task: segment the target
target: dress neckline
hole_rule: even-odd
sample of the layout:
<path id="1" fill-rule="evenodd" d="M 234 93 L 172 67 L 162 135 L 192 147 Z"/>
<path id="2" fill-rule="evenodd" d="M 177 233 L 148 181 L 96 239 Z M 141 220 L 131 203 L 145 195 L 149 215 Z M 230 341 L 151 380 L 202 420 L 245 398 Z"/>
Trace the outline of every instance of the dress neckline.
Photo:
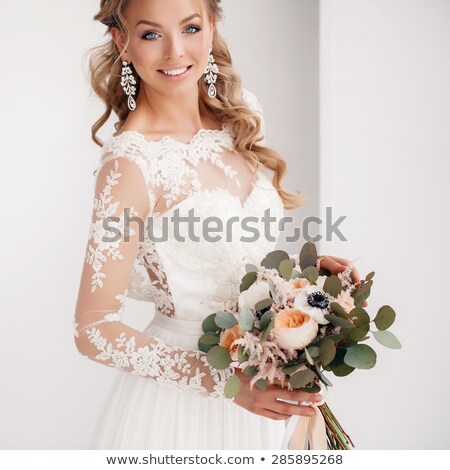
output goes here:
<path id="1" fill-rule="evenodd" d="M 114 136 L 113 135 L 113 139 L 118 138 L 126 134 L 130 135 L 134 135 L 138 137 L 142 140 L 151 145 L 154 144 L 160 144 L 169 142 L 184 147 L 189 147 L 193 145 L 193 143 L 200 139 L 201 137 L 208 136 L 231 135 L 231 133 L 228 125 L 222 123 L 221 128 L 219 129 L 210 129 L 202 128 L 197 131 L 188 142 L 184 142 L 180 141 L 169 135 L 164 136 L 158 139 L 153 140 L 148 138 L 142 133 L 138 131 L 134 130 L 128 130 L 122 131 Z"/>

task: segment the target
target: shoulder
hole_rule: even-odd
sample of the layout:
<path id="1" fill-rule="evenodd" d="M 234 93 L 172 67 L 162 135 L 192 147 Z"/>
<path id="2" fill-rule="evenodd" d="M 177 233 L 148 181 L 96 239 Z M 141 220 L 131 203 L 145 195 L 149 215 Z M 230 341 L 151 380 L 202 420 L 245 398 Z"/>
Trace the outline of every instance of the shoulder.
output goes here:
<path id="1" fill-rule="evenodd" d="M 252 109 L 261 113 L 262 115 L 263 111 L 263 110 L 261 105 L 258 99 L 254 93 L 245 88 L 242 88 L 242 96 L 247 105 Z"/>

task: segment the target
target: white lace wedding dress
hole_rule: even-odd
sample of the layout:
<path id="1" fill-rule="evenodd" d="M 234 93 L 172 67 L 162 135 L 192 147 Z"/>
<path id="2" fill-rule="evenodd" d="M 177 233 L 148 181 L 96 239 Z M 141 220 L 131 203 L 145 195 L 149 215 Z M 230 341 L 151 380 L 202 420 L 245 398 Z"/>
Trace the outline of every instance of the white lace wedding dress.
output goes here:
<path id="1" fill-rule="evenodd" d="M 225 308 L 236 299 L 246 263 L 261 261 L 265 254 L 275 248 L 278 225 L 271 223 L 272 240 L 266 236 L 261 218 L 267 209 L 278 219 L 284 214 L 282 201 L 262 166 L 253 169 L 234 149 L 231 129 L 224 125 L 220 130 L 201 130 L 186 144 L 167 136 L 157 141 L 148 141 L 137 131 L 124 131 L 107 141 L 102 149 L 96 177 L 92 219 L 74 321 L 75 342 L 82 355 L 118 370 L 91 440 L 91 449 L 279 449 L 285 430 L 285 421 L 266 418 L 243 409 L 224 396 L 224 385 L 234 367 L 219 371 L 208 364 L 205 353 L 198 350 L 198 339 L 202 334 L 201 321 L 212 313 Z M 155 304 L 155 315 L 143 332 L 131 328 L 122 321 L 126 296 Z M 180 217 L 216 217 L 216 224 L 210 224 L 209 241 L 202 235 L 201 222 L 193 223 L 194 233 L 189 234 L 188 224 L 180 222 L 177 235 L 169 218 L 178 210 Z M 241 228 L 241 219 L 250 216 L 258 218 L 247 225 L 259 229 L 259 238 L 252 242 L 241 242 L 240 236 L 250 237 L 252 233 Z M 261 107 L 253 94 L 244 89 L 243 96 L 248 106 L 262 113 Z M 139 230 L 139 222 L 130 222 L 130 233 L 124 232 L 126 207 L 130 217 L 139 217 L 146 225 Z M 233 216 L 240 221 L 232 224 L 227 241 L 226 224 Z M 117 217 L 109 222 L 110 232 L 103 223 L 107 217 Z M 221 231 L 211 231 L 220 221 L 224 223 Z M 158 241 L 164 233 L 169 234 L 164 241 Z"/>

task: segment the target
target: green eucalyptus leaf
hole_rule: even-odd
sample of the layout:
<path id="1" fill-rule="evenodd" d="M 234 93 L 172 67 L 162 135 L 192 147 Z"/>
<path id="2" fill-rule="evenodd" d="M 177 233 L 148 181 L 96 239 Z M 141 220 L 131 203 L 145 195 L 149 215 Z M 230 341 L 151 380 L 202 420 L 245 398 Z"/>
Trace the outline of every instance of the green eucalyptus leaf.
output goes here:
<path id="1" fill-rule="evenodd" d="M 366 275 L 365 280 L 368 281 L 372 279 L 374 277 L 375 273 L 376 272 L 371 271 L 373 272 L 370 272 L 370 273 Z"/>
<path id="2" fill-rule="evenodd" d="M 260 301 L 255 304 L 254 309 L 255 311 L 259 311 L 271 306 L 274 302 L 272 298 L 267 298 Z"/>
<path id="3" fill-rule="evenodd" d="M 321 391 L 321 387 L 318 384 L 314 383 L 313 384 L 307 387 L 306 386 L 299 389 L 302 391 L 309 393 L 317 393 Z"/>
<path id="4" fill-rule="evenodd" d="M 301 274 L 300 276 L 301 278 L 305 278 L 312 284 L 316 284 L 317 279 L 319 275 L 319 273 L 316 267 L 312 266 L 309 266 L 304 269 L 303 269 Z"/>
<path id="5" fill-rule="evenodd" d="M 242 363 L 248 360 L 250 356 L 246 351 L 245 353 L 244 347 L 241 345 L 239 345 L 238 348 L 238 362 L 241 363 Z"/>
<path id="6" fill-rule="evenodd" d="M 283 372 L 288 375 L 292 375 L 297 371 L 302 368 L 304 368 L 305 364 L 304 362 L 293 365 L 286 365 L 282 367 Z"/>
<path id="7" fill-rule="evenodd" d="M 344 363 L 339 364 L 334 365 L 331 367 L 331 371 L 338 377 L 343 377 L 348 375 L 356 369 Z"/>
<path id="8" fill-rule="evenodd" d="M 200 350 L 206 353 L 214 346 L 218 344 L 219 344 L 219 337 L 208 334 L 205 334 L 200 337 L 198 341 L 198 345 Z"/>
<path id="9" fill-rule="evenodd" d="M 217 331 L 219 329 L 214 320 L 216 315 L 216 313 L 212 313 L 205 318 L 202 323 L 202 329 L 204 333 L 213 331 Z"/>
<path id="10" fill-rule="evenodd" d="M 258 270 L 257 266 L 256 266 L 253 264 L 248 263 L 244 265 L 246 266 L 245 267 L 246 273 L 255 272 L 255 274 Z"/>
<path id="11" fill-rule="evenodd" d="M 353 323 L 348 320 L 346 320 L 335 315 L 329 314 L 324 314 L 324 318 L 334 325 L 339 326 L 343 328 L 354 328 L 355 326 Z"/>
<path id="12" fill-rule="evenodd" d="M 232 398 L 238 394 L 240 390 L 241 386 L 241 382 L 239 378 L 235 375 L 231 375 L 233 376 L 229 377 L 225 384 L 224 390 L 224 394 L 226 398 Z"/>
<path id="13" fill-rule="evenodd" d="M 256 381 L 254 385 L 263 391 L 266 391 L 267 387 L 267 384 L 265 379 L 258 379 L 260 380 Z"/>
<path id="14" fill-rule="evenodd" d="M 267 310 L 262 316 L 260 320 L 260 328 L 261 330 L 265 330 L 269 324 L 272 318 L 275 314 L 276 313 L 272 310 Z"/>
<path id="15" fill-rule="evenodd" d="M 327 337 L 326 337 L 321 341 L 320 346 L 320 354 L 319 356 L 321 361 L 324 366 L 330 364 L 331 362 L 334 358 L 336 354 L 336 348 L 335 343 L 331 338 Z"/>
<path id="16" fill-rule="evenodd" d="M 327 293 L 333 297 L 336 297 L 341 293 L 342 289 L 342 285 L 341 281 L 338 276 L 333 274 L 326 279 L 323 286 L 323 290 Z"/>
<path id="17" fill-rule="evenodd" d="M 309 346 L 307 349 L 307 350 L 310 354 L 310 356 L 314 358 L 314 357 L 318 357 L 320 353 L 320 348 L 317 346 Z"/>
<path id="18" fill-rule="evenodd" d="M 257 273 L 255 272 L 247 272 L 243 277 L 240 286 L 240 292 L 246 291 L 256 280 L 257 278 Z"/>
<path id="19" fill-rule="evenodd" d="M 379 330 L 386 330 L 394 323 L 396 315 L 394 310 L 388 305 L 384 305 L 379 309 L 374 321 L 375 324 Z"/>
<path id="20" fill-rule="evenodd" d="M 293 279 L 301 277 L 301 273 L 298 270 L 294 269 L 291 274 L 291 279 Z"/>
<path id="21" fill-rule="evenodd" d="M 273 327 L 275 319 L 275 316 L 273 316 L 270 321 L 262 336 L 261 337 L 260 342 L 265 342 L 269 334 Z"/>
<path id="22" fill-rule="evenodd" d="M 401 349 L 401 344 L 400 342 L 394 334 L 389 331 L 383 330 L 379 331 L 374 331 L 373 334 L 375 339 L 381 344 L 389 348 L 394 349 Z"/>
<path id="23" fill-rule="evenodd" d="M 238 322 L 236 318 L 231 312 L 224 311 L 220 311 L 216 313 L 215 322 L 220 328 L 226 329 L 230 329 L 234 327 Z"/>
<path id="24" fill-rule="evenodd" d="M 255 376 L 258 372 L 258 367 L 256 366 L 249 366 L 244 369 L 243 373 L 248 376 Z"/>
<path id="25" fill-rule="evenodd" d="M 230 354 L 227 348 L 218 345 L 212 347 L 207 354 L 207 360 L 209 364 L 218 369 L 224 369 L 228 367 L 232 361 Z"/>
<path id="26" fill-rule="evenodd" d="M 255 317 L 253 312 L 247 304 L 244 304 L 241 306 L 239 318 L 238 322 L 241 329 L 246 331 L 250 331 L 252 330 L 254 325 Z"/>
<path id="27" fill-rule="evenodd" d="M 283 279 L 288 280 L 290 279 L 293 269 L 295 265 L 295 261 L 291 259 L 283 259 L 280 263 L 278 269 L 279 272 Z"/>
<path id="28" fill-rule="evenodd" d="M 341 332 L 345 337 L 348 340 L 353 340 L 354 342 L 358 342 L 362 340 L 367 334 L 370 328 L 370 324 L 366 323 L 358 327 L 346 329 L 342 329 Z"/>
<path id="29" fill-rule="evenodd" d="M 315 364 L 314 361 L 311 356 L 307 348 L 305 348 L 304 351 L 306 355 L 307 360 L 309 363 L 309 364 L 313 365 Z"/>
<path id="30" fill-rule="evenodd" d="M 316 374 L 322 382 L 324 384 L 330 387 L 333 385 L 322 372 L 319 367 L 315 366 L 314 369 Z"/>
<path id="31" fill-rule="evenodd" d="M 353 322 L 356 326 L 359 326 L 370 323 L 370 318 L 368 314 L 364 308 L 360 307 L 354 307 L 349 313 L 350 316 Z"/>
<path id="32" fill-rule="evenodd" d="M 285 251 L 281 250 L 276 250 L 267 254 L 265 258 L 261 261 L 261 266 L 262 266 L 268 269 L 278 269 L 282 260 L 286 259 L 289 260 L 290 258 L 288 254 Z"/>
<path id="33" fill-rule="evenodd" d="M 339 303 L 335 302 L 331 302 L 330 305 L 330 307 L 333 313 L 337 316 L 344 319 L 349 319 L 349 315 L 345 310 Z"/>
<path id="34" fill-rule="evenodd" d="M 376 354 L 374 350 L 369 346 L 364 344 L 359 344 L 349 347 L 344 357 L 344 362 L 348 365 L 355 368 L 360 369 L 370 369 L 374 367 L 376 363 Z"/>
<path id="35" fill-rule="evenodd" d="M 308 384 L 315 379 L 316 375 L 315 372 L 308 368 L 304 370 L 296 372 L 292 375 L 290 376 L 289 383 L 292 388 L 297 389 L 301 388 Z"/>
<path id="36" fill-rule="evenodd" d="M 306 242 L 303 246 L 300 252 L 299 259 L 299 265 L 302 272 L 306 268 L 310 266 L 315 266 L 317 259 L 317 250 L 315 244 L 311 242 Z"/>
<path id="37" fill-rule="evenodd" d="M 353 291 L 352 296 L 355 298 L 365 293 L 370 290 L 371 285 L 372 287 L 373 282 L 374 281 L 370 280 L 366 282 L 363 280 L 359 286 Z"/>

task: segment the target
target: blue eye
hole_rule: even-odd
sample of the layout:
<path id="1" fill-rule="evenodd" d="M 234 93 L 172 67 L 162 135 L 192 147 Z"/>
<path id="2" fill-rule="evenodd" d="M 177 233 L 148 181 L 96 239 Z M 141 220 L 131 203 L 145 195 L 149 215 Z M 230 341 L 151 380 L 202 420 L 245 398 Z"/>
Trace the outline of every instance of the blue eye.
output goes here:
<path id="1" fill-rule="evenodd" d="M 142 39 L 149 40 L 154 40 L 157 38 L 154 36 L 159 36 L 157 35 L 159 34 L 153 31 L 147 31 L 142 35 Z M 184 30 L 188 32 L 188 34 L 194 34 L 202 30 L 201 29 L 199 26 L 195 25 L 190 25 Z M 154 35 L 151 37 L 146 37 L 150 35 Z M 190 30 L 192 31 L 187 31 Z"/>

